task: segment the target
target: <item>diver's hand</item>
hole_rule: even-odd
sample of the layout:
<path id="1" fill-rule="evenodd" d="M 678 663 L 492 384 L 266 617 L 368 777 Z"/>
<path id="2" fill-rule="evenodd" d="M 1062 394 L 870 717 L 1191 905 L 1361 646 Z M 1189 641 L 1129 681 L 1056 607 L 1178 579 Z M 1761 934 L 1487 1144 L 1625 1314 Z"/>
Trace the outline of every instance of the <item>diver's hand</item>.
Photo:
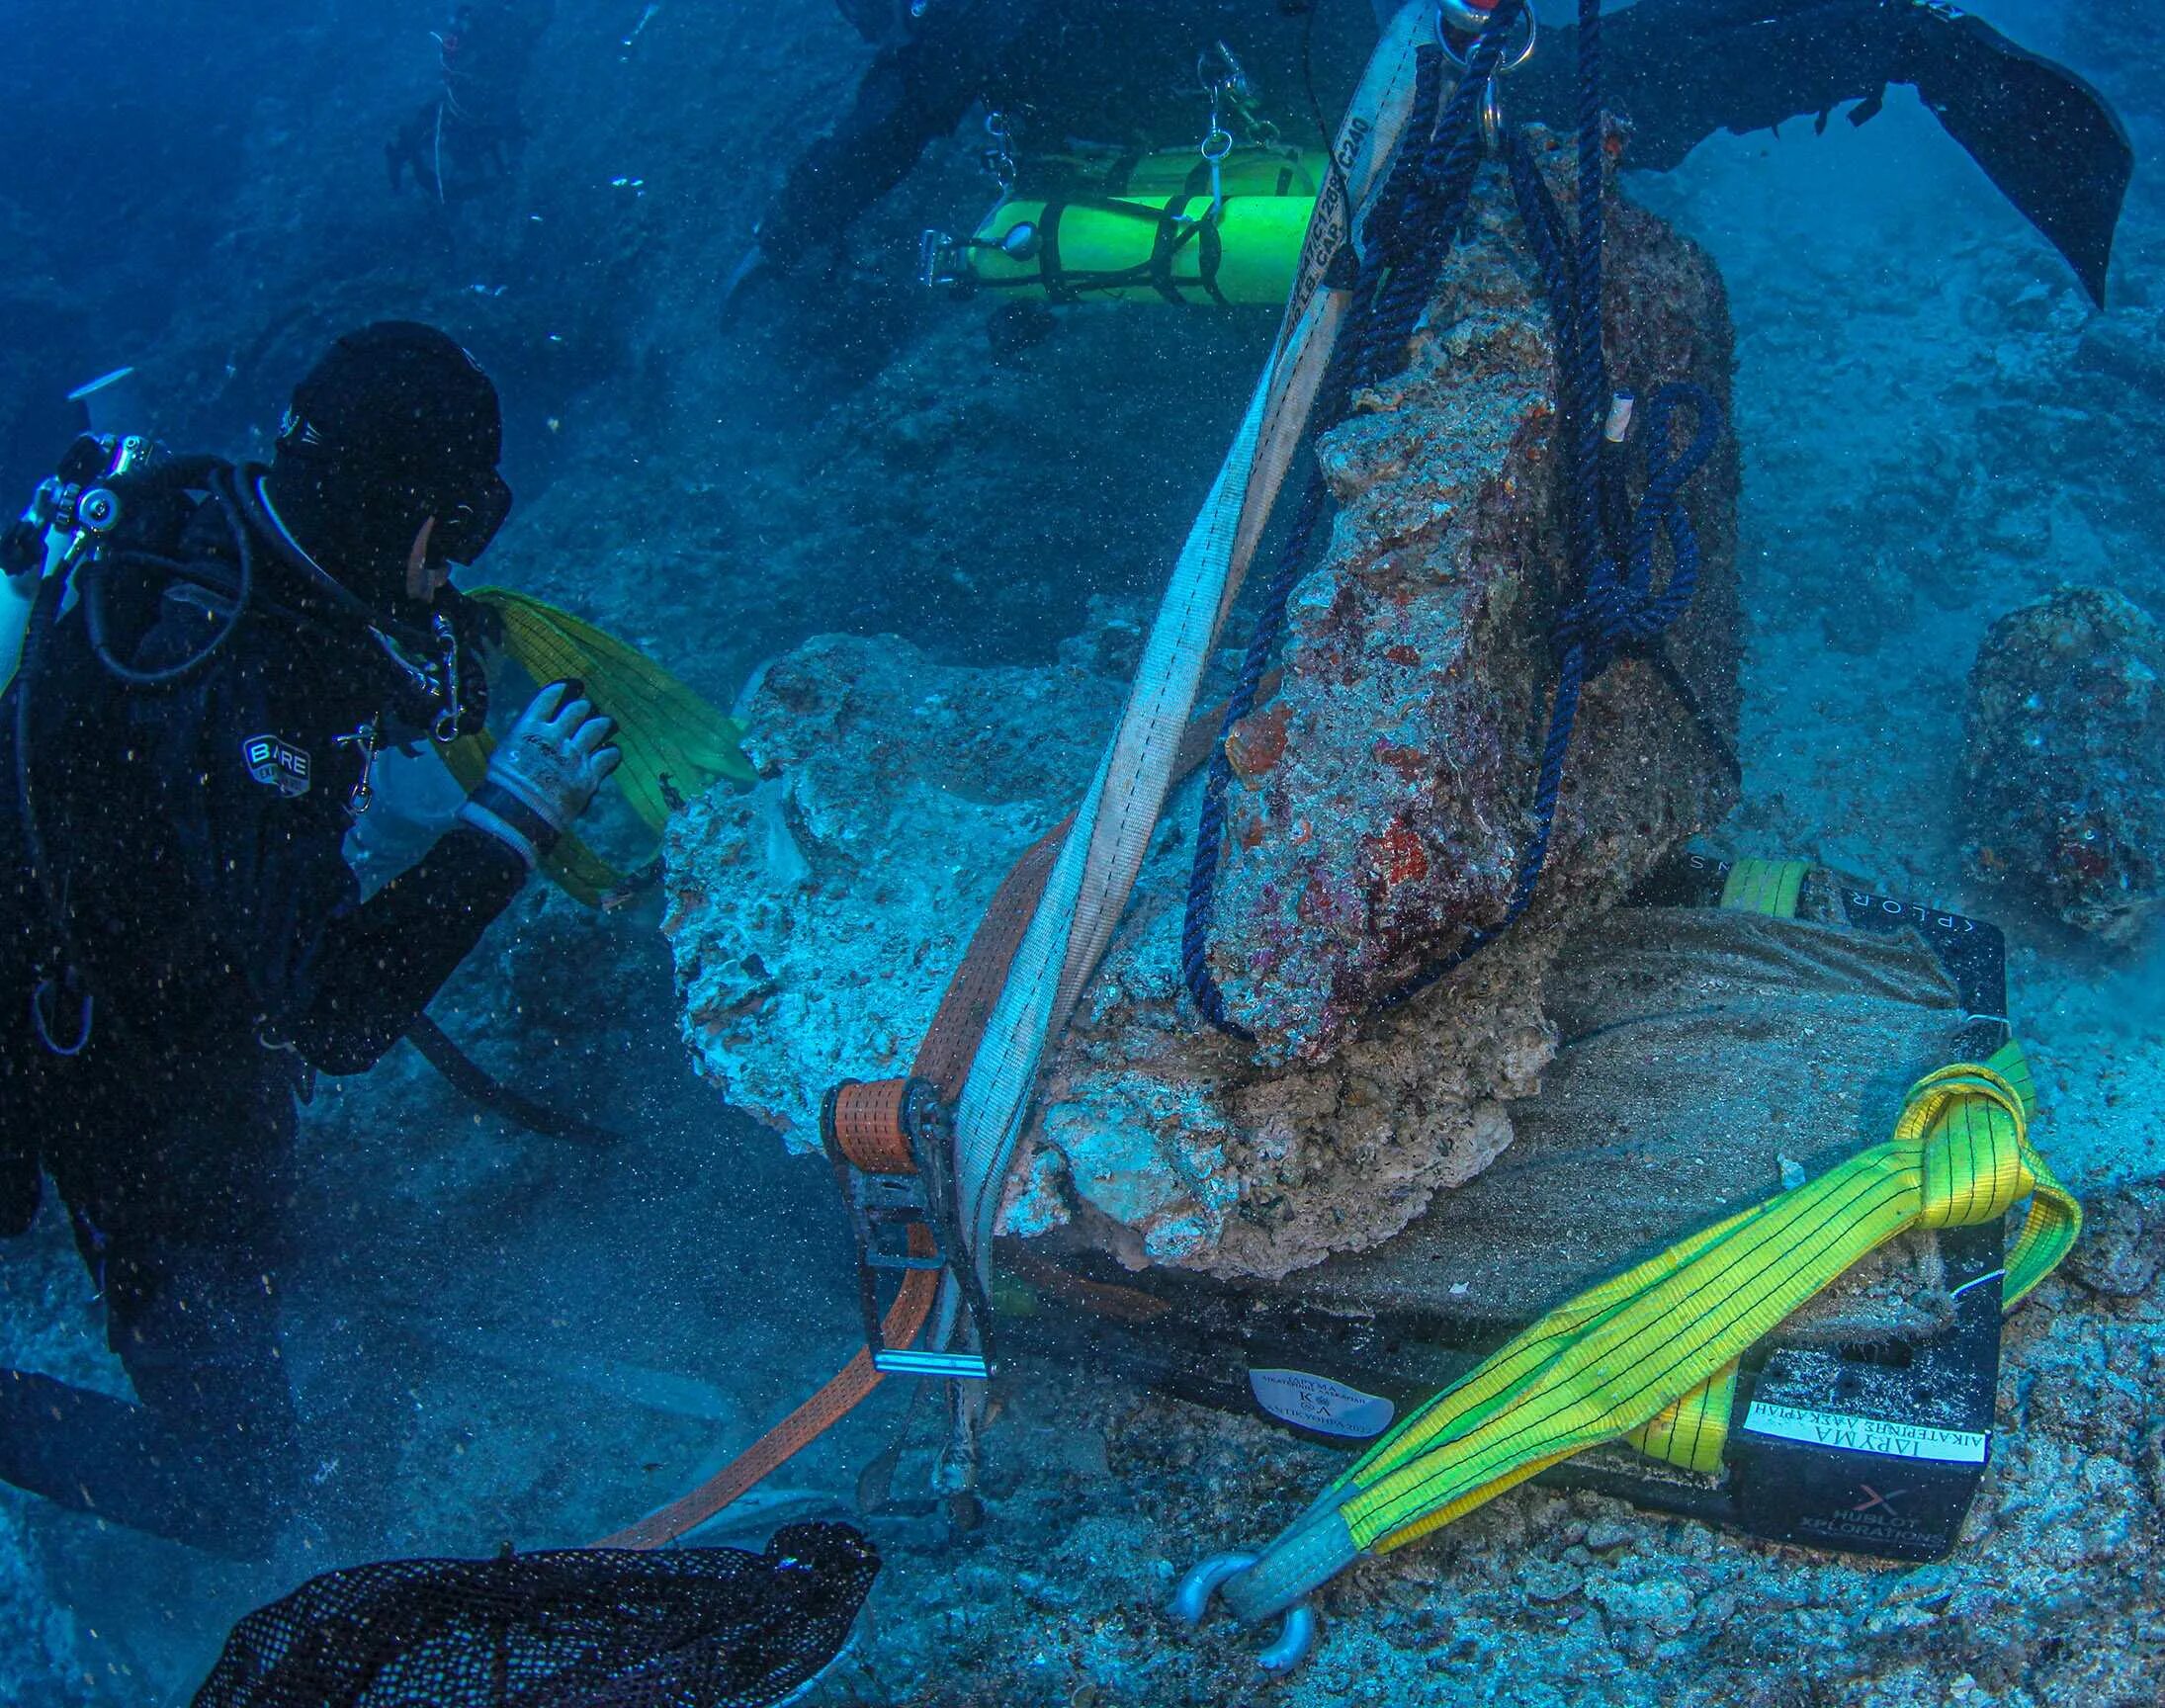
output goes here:
<path id="1" fill-rule="evenodd" d="M 484 779 L 459 811 L 460 821 L 504 840 L 532 867 L 553 847 L 563 830 L 585 811 L 599 787 L 621 762 L 613 720 L 596 712 L 574 682 L 558 682 L 543 688 L 490 758 Z"/>

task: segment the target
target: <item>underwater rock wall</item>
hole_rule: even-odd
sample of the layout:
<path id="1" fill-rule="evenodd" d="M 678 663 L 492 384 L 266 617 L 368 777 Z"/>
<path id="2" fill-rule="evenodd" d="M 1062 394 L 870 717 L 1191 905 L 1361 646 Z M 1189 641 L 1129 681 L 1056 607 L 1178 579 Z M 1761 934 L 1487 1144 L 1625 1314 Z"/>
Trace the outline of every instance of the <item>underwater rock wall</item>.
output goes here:
<path id="1" fill-rule="evenodd" d="M 1202 1026 L 1180 980 L 1178 944 L 1196 787 L 1175 794 L 1120 929 L 1047 1071 L 1030 1149 L 1013 1175 L 1002 1228 L 1026 1236 L 1065 1226 L 1128 1261 L 1275 1276 L 1395 1235 L 1439 1191 L 1474 1177 L 1511 1140 L 1507 1100 L 1532 1094 L 1553 1047 L 1539 994 L 1559 921 L 1604 906 L 1729 800 L 1725 764 L 1663 680 L 1641 662 L 1621 663 L 1588 693 L 1540 908 L 1441 990 L 1362 1023 L 1381 981 L 1400 964 L 1449 950 L 1468 924 L 1494 918 L 1524 845 L 1553 666 L 1546 632 L 1562 586 L 1560 489 L 1548 443 L 1553 365 L 1548 327 L 1500 179 L 1490 180 L 1475 233 L 1400 378 L 1380 387 L 1321 448 L 1342 507 L 1327 556 L 1297 590 L 1281 690 L 1240 726 L 1220 972 L 1272 1033 L 1258 1053 Z M 838 1077 L 902 1072 L 984 903 L 1010 861 L 1080 798 L 1124 688 L 1123 626 L 1071 643 L 1055 673 L 934 668 L 903 646 L 823 640 L 778 662 L 746 704 L 747 749 L 771 780 L 752 795 L 703 800 L 671 828 L 669 916 L 690 1043 L 704 1073 L 808 1150 L 820 1094 Z M 1615 383 L 1691 378 L 1726 398 L 1730 334 L 1718 278 L 1668 226 L 1618 201 L 1610 242 Z M 1675 637 L 1677 663 L 1715 723 L 1733 728 L 1735 700 L 1734 462 L 1721 454 L 1691 498 L 1705 555 L 1699 602 Z"/>

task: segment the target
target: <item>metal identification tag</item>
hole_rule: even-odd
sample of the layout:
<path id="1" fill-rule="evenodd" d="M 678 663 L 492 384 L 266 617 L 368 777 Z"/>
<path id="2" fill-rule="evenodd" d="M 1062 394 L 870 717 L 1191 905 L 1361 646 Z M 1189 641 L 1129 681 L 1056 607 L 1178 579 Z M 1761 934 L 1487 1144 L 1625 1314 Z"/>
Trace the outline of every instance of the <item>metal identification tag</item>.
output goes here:
<path id="1" fill-rule="evenodd" d="M 1288 1369 L 1250 1369 L 1249 1384 L 1259 1407 L 1282 1421 L 1322 1433 L 1362 1439 L 1379 1434 L 1391 1423 L 1396 1411 L 1392 1402 L 1315 1374 Z"/>

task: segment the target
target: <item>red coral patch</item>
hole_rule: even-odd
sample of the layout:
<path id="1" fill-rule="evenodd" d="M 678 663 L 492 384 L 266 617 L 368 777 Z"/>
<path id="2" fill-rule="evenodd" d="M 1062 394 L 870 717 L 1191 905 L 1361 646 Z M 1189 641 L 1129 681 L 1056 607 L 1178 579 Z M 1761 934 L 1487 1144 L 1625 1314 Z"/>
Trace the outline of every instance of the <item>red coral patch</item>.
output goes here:
<path id="1" fill-rule="evenodd" d="M 1228 735 L 1226 745 L 1227 758 L 1234 772 L 1246 782 L 1252 782 L 1265 774 L 1281 760 L 1286 746 L 1289 710 L 1283 704 L 1270 706 L 1238 722 Z"/>
<path id="2" fill-rule="evenodd" d="M 1370 839 L 1367 849 L 1369 864 L 1387 891 L 1425 878 L 1430 869 L 1426 849 L 1420 837 L 1409 826 L 1393 821 L 1380 836 Z"/>

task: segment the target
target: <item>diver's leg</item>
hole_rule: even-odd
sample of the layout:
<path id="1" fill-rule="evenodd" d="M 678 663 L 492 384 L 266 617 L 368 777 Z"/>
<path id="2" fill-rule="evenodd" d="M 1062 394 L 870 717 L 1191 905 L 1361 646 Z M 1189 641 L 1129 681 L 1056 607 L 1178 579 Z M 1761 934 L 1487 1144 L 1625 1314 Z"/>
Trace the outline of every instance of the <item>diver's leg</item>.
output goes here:
<path id="1" fill-rule="evenodd" d="M 191 1529 L 182 1539 L 239 1557 L 259 1557 L 268 1551 L 290 1513 L 299 1479 L 299 1424 L 279 1343 L 275 1270 L 266 1253 L 246 1243 L 234 1247 L 161 1249 L 138 1269 L 127 1259 L 108 1267 L 111 1339 L 146 1411 L 186 1454 L 183 1468 L 161 1498 Z"/>
<path id="2" fill-rule="evenodd" d="M 108 1117 L 102 1142 L 53 1156 L 55 1181 L 70 1206 L 79 1247 L 107 1306 L 109 1343 L 131 1379 L 136 1404 L 26 1372 L 0 1371 L 0 1479 L 108 1520 L 239 1557 L 261 1557 L 275 1540 L 298 1478 L 298 1428 L 277 1335 L 278 1217 L 288 1193 L 294 1111 L 286 1079 L 252 1042 L 216 1058 L 160 1054 L 135 1062 L 128 1083 L 158 1086 L 161 1119 L 155 1132 L 121 1133 Z"/>
<path id="3" fill-rule="evenodd" d="M 2119 121 L 2096 90 L 2067 69 L 2025 49 L 1985 23 L 1938 0 L 1644 0 L 1602 20 L 1604 104 L 1631 124 L 1625 165 L 1670 170 L 1708 135 L 1775 128 L 1792 119 L 1823 121 L 1841 103 L 1857 102 L 1849 121 L 1860 125 L 1877 113 L 1888 84 L 1909 84 L 2011 202 L 2066 258 L 2092 296 L 2101 301 L 2113 238 L 2132 163 L 2132 149 Z M 1576 30 L 1544 31 L 1535 58 L 1510 79 L 1506 97 L 1516 116 L 1569 126 L 1575 106 Z"/>
<path id="4" fill-rule="evenodd" d="M 425 191 L 428 183 L 428 141 L 435 123 L 436 103 L 431 102 L 401 125 L 385 149 L 391 191 L 394 196 L 403 190 L 406 175 L 410 172 L 415 189 Z"/>
<path id="5" fill-rule="evenodd" d="M 129 1263 L 130 1275 L 108 1298 L 114 1340 L 141 1403 L 134 1404 L 30 1372 L 0 1370 L 0 1478 L 66 1507 L 236 1558 L 261 1558 L 277 1538 L 298 1461 L 294 1407 L 278 1353 L 274 1314 L 260 1278 L 241 1273 L 253 1265 L 231 1253 L 194 1254 L 178 1262 L 167 1252 L 151 1268 Z"/>

